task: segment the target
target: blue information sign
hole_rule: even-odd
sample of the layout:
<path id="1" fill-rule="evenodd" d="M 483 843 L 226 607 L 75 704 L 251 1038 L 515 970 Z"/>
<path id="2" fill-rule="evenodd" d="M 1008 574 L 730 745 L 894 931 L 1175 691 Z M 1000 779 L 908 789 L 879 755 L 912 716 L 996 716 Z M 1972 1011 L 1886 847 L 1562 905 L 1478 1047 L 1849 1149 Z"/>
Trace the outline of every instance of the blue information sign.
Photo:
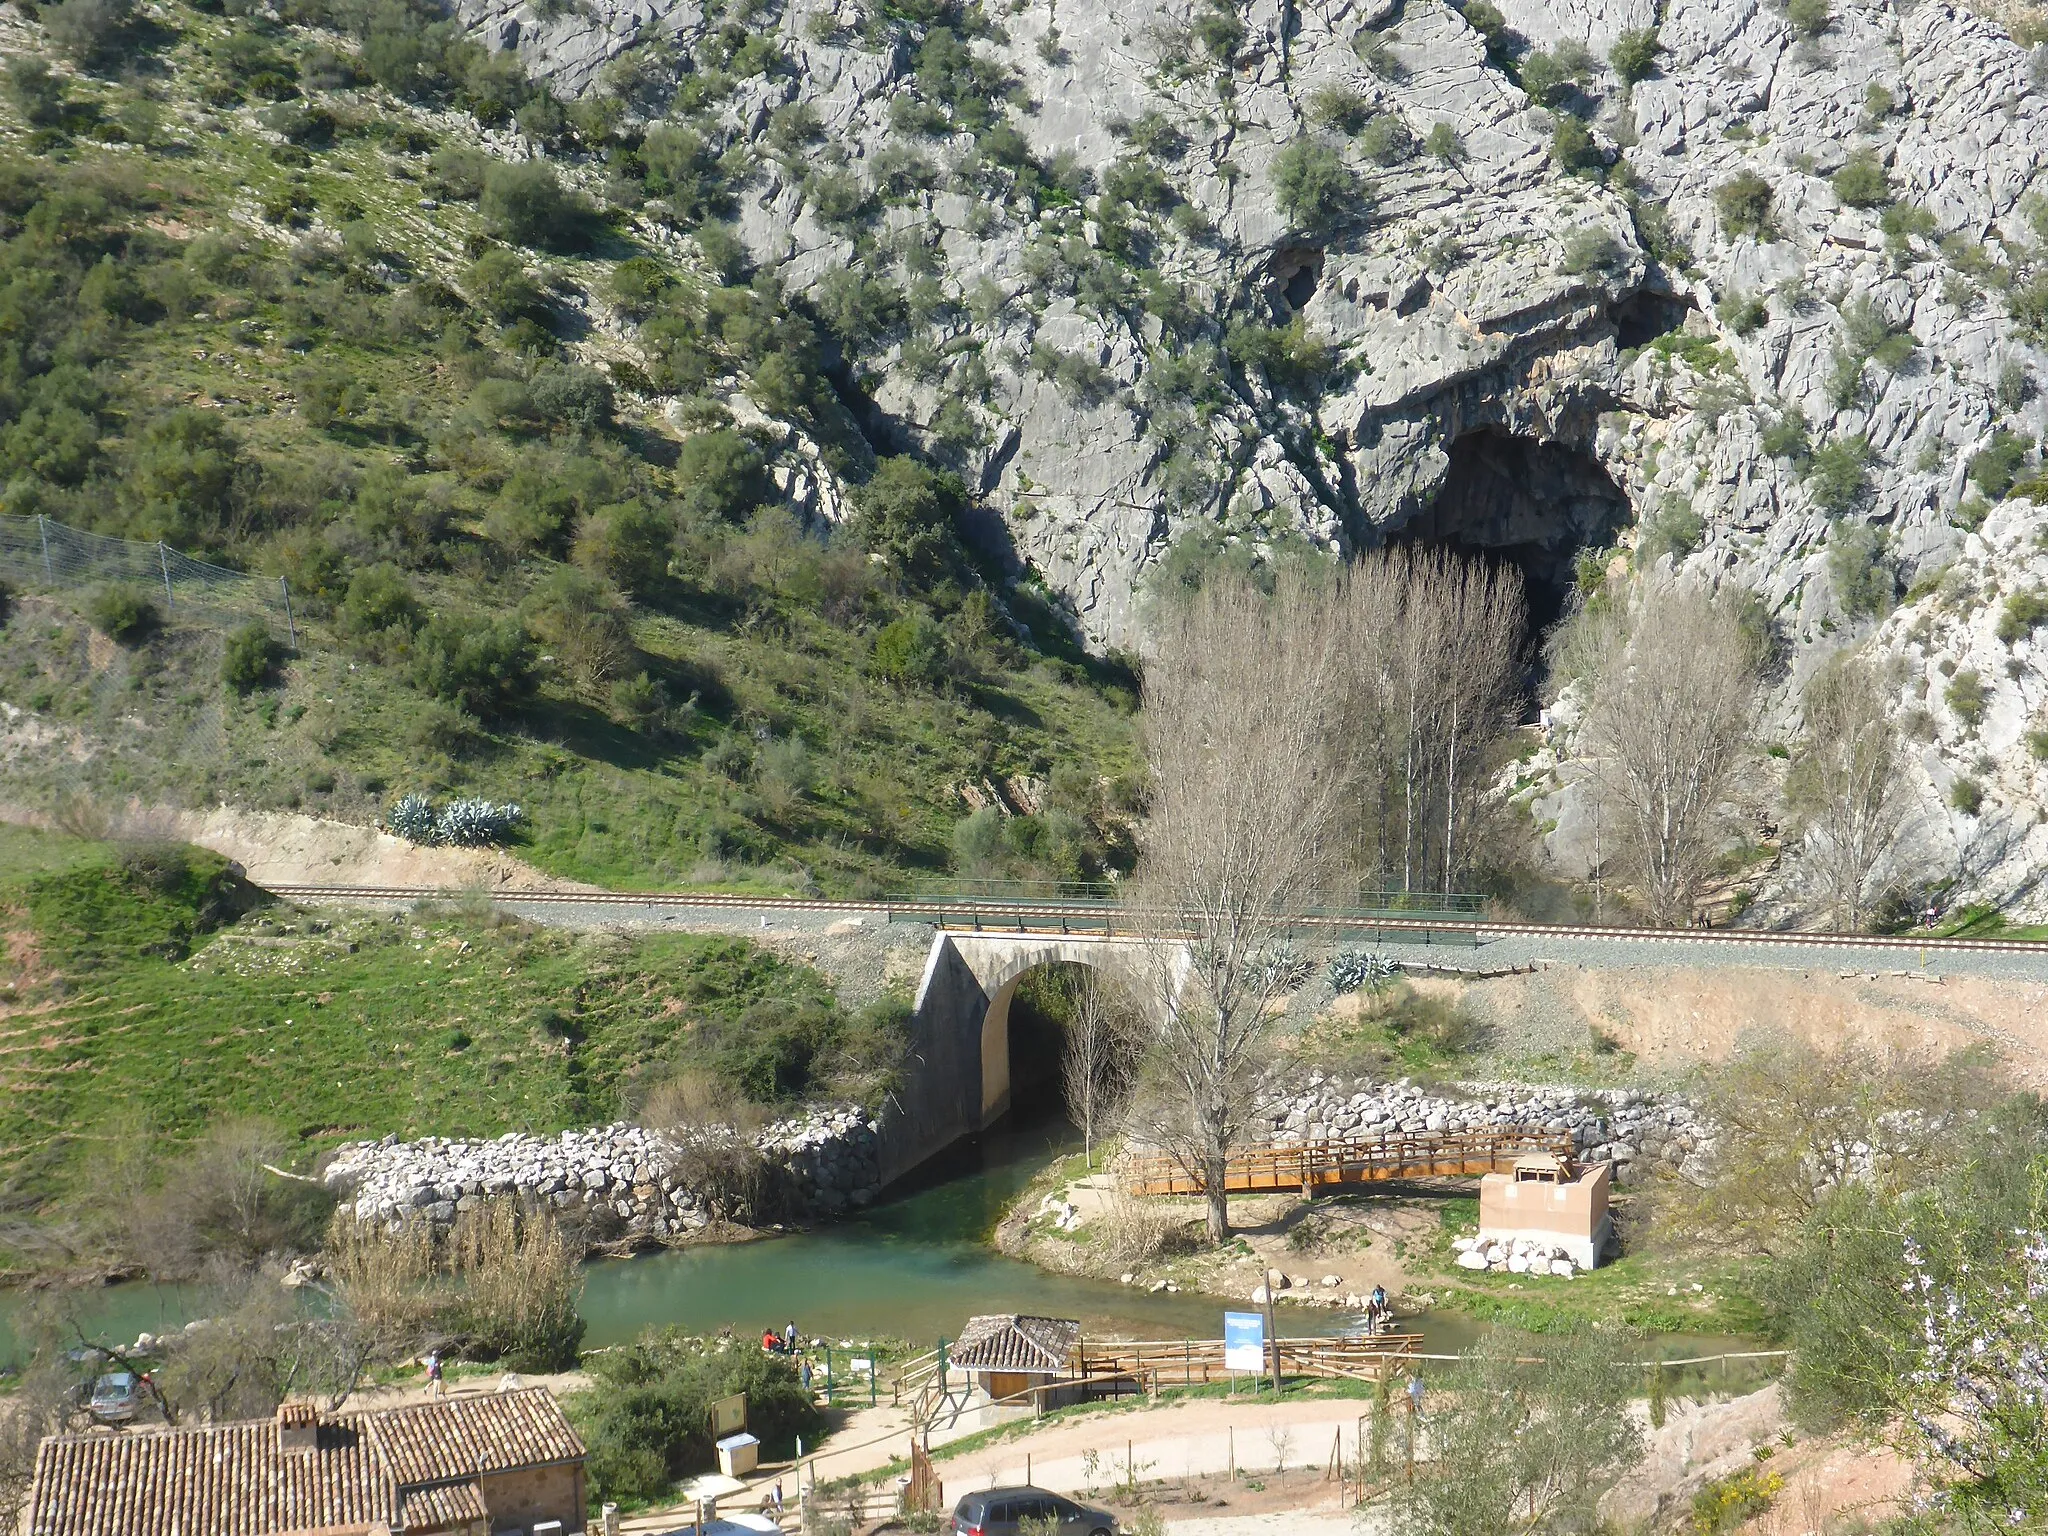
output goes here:
<path id="1" fill-rule="evenodd" d="M 1263 1315 L 1256 1313 L 1227 1312 L 1224 1316 L 1224 1358 L 1226 1369 L 1259 1374 L 1265 1369 L 1265 1340 Z"/>

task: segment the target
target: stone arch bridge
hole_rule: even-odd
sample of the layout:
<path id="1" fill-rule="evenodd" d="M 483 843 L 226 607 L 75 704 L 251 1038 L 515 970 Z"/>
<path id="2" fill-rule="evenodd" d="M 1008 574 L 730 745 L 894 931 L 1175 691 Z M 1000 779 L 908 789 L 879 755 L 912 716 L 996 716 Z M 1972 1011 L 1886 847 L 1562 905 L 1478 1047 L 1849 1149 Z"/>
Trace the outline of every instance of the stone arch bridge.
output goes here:
<path id="1" fill-rule="evenodd" d="M 958 1139 L 985 1129 L 1011 1108 L 1010 1008 L 1020 981 L 1033 970 L 1059 963 L 1081 964 L 1133 983 L 1153 975 L 1163 941 L 1180 951 L 1182 943 L 1124 935 L 1076 933 L 962 931 L 942 928 L 934 934 L 914 1003 L 909 1071 L 898 1096 L 900 1112 L 885 1139 L 883 1179 L 899 1177 Z M 1186 963 L 1183 955 L 1171 960 L 1177 971 Z"/>

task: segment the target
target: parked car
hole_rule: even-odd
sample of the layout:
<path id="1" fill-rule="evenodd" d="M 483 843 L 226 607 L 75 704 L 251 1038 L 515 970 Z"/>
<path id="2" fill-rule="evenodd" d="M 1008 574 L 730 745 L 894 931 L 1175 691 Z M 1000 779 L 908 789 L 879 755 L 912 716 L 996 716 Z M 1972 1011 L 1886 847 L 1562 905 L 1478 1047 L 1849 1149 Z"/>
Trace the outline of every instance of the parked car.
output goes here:
<path id="1" fill-rule="evenodd" d="M 124 1371 L 104 1374 L 96 1378 L 88 1404 L 88 1409 L 94 1419 L 104 1422 L 129 1422 L 135 1417 L 141 1402 L 142 1394 L 140 1381 L 134 1373 Z"/>
<path id="2" fill-rule="evenodd" d="M 1083 1505 L 1045 1490 L 1027 1486 L 984 1490 L 968 1494 L 956 1504 L 951 1529 L 955 1536 L 1019 1536 L 1024 1521 L 1056 1520 L 1063 1536 L 1116 1536 L 1119 1527 L 1115 1516 L 1107 1511 Z"/>

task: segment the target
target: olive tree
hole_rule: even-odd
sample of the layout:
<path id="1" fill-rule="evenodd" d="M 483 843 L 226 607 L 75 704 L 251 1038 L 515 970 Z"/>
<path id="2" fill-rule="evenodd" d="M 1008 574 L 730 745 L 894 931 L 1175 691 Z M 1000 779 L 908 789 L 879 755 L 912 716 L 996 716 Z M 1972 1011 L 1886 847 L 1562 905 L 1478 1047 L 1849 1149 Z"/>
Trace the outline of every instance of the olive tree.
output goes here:
<path id="1" fill-rule="evenodd" d="M 1615 1478 L 1641 1459 L 1643 1430 L 1628 1409 L 1639 1374 L 1624 1358 L 1625 1338 L 1582 1330 L 1542 1336 L 1539 1359 L 1526 1358 L 1527 1340 L 1507 1329 L 1494 1329 L 1430 1391 L 1426 1427 L 1427 1474 L 1396 1486 L 1389 1500 L 1392 1529 L 1401 1536 L 1482 1536 L 1595 1528 L 1598 1499 Z"/>

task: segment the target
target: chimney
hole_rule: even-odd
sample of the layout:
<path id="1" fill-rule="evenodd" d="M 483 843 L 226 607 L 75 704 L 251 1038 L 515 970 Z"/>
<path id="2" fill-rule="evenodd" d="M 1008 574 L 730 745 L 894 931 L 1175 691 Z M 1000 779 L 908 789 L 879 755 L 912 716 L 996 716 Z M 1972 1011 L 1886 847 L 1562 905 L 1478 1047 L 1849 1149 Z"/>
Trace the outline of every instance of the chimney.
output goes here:
<path id="1" fill-rule="evenodd" d="M 311 1453 L 317 1449 L 319 1420 L 317 1409 L 310 1403 L 286 1402 L 277 1409 L 277 1422 L 280 1450 L 289 1453 Z"/>

